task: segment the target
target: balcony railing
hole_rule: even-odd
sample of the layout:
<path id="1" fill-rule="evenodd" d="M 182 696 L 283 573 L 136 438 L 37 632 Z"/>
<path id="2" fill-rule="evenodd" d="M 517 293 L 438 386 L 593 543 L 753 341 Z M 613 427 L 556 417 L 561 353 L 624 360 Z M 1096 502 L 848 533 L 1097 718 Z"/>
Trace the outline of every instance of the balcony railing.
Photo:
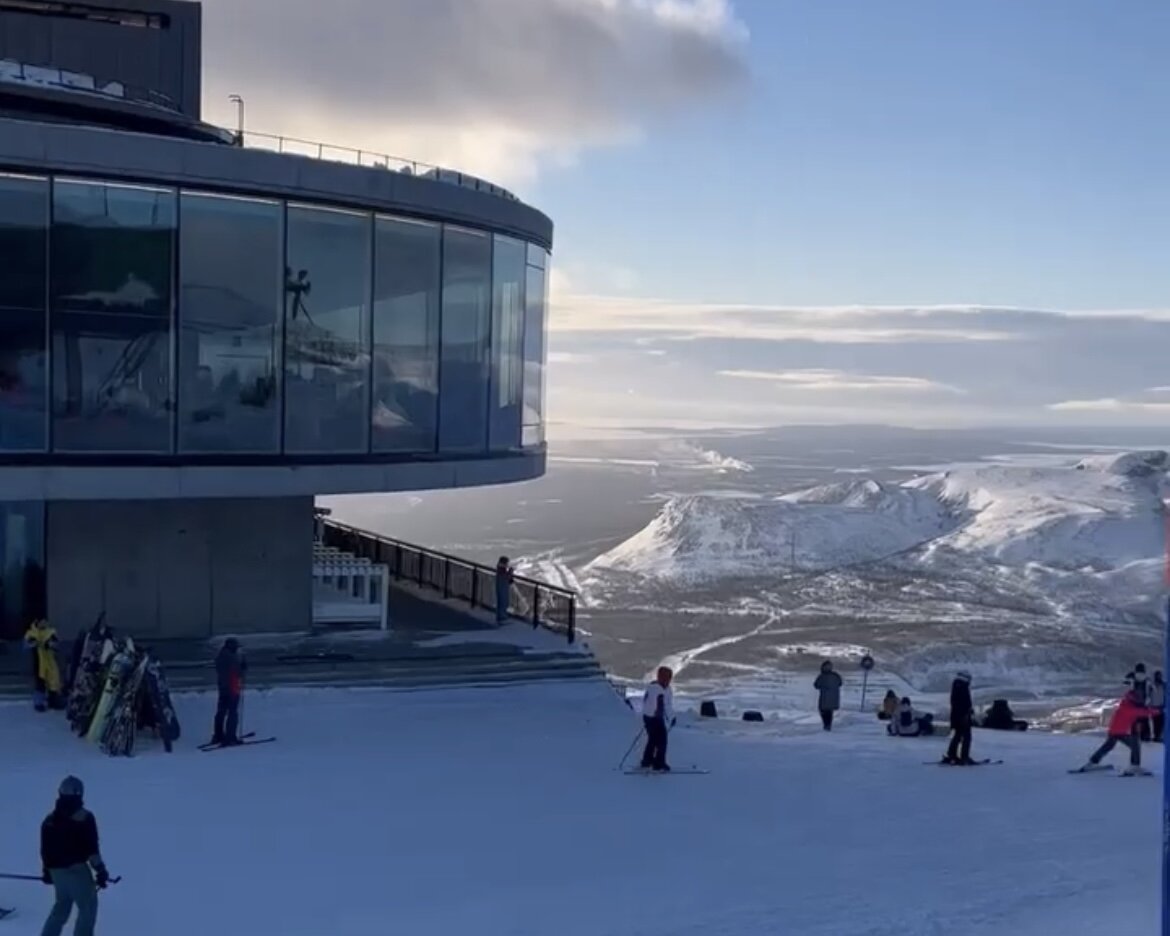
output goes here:
<path id="1" fill-rule="evenodd" d="M 14 83 L 103 96 L 159 108 L 178 113 L 179 109 L 175 101 L 161 92 L 126 84 L 120 81 L 101 79 L 92 75 L 51 66 L 34 65 L 7 59 L 0 59 L 0 82 Z"/>
<path id="2" fill-rule="evenodd" d="M 321 160 L 382 169 L 449 183 L 515 201 L 517 197 L 507 190 L 477 177 L 424 162 L 372 151 L 289 137 L 244 130 L 243 135 L 236 134 L 238 143 L 247 148 L 264 149 L 279 153 L 304 156 Z"/>
<path id="3" fill-rule="evenodd" d="M 440 594 L 445 598 L 466 601 L 473 607 L 495 612 L 495 570 L 491 567 L 399 541 L 330 519 L 319 513 L 317 519 L 319 540 L 324 544 L 385 566 L 392 581 L 403 581 Z M 509 615 L 564 636 L 570 644 L 575 642 L 576 594 L 572 591 L 516 575 L 513 579 L 510 595 Z"/>

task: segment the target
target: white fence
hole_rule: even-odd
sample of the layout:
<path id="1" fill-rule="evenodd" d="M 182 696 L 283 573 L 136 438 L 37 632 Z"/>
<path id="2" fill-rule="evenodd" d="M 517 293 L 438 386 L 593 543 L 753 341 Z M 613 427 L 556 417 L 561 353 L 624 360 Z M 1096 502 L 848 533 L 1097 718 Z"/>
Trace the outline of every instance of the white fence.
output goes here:
<path id="1" fill-rule="evenodd" d="M 375 624 L 382 630 L 388 630 L 389 571 L 387 567 L 318 543 L 314 545 L 313 568 L 313 620 L 315 625 L 328 625 Z"/>

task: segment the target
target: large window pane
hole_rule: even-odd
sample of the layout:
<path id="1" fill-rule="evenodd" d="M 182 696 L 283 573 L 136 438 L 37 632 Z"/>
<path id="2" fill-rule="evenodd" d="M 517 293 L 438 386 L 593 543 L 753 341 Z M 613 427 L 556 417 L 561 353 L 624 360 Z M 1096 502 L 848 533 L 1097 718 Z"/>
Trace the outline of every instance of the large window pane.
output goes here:
<path id="1" fill-rule="evenodd" d="M 371 418 L 374 452 L 433 452 L 436 445 L 439 339 L 441 230 L 439 225 L 381 218 L 376 221 L 373 341 L 374 345 L 374 394 Z"/>
<path id="2" fill-rule="evenodd" d="M 43 502 L 16 502 L 0 501 L 0 640 L 21 640 L 29 622 L 46 614 L 45 533 L 44 527 L 45 507 Z"/>
<path id="3" fill-rule="evenodd" d="M 491 450 L 505 450 L 519 447 L 521 440 L 522 379 L 525 307 L 524 298 L 526 269 L 525 258 L 526 245 L 522 242 L 497 235 L 495 239 L 493 267 L 492 357 L 489 438 Z"/>
<path id="4" fill-rule="evenodd" d="M 171 449 L 173 408 L 171 352 L 172 275 L 175 232 L 175 195 L 174 191 L 57 180 L 53 196 L 52 263 L 53 446 L 57 451 L 166 452 Z"/>
<path id="5" fill-rule="evenodd" d="M 290 205 L 287 216 L 287 263 L 285 291 L 285 450 L 289 452 L 363 452 L 368 449 L 369 406 L 369 328 L 371 225 L 370 216 Z"/>
<path id="6" fill-rule="evenodd" d="M 490 363 L 491 287 L 491 238 L 486 234 L 449 227 L 444 230 L 439 432 L 441 451 L 484 451 L 487 447 L 487 418 Z"/>
<path id="7" fill-rule="evenodd" d="M 539 446 L 544 440 L 545 325 L 547 314 L 547 275 L 544 269 L 529 265 L 527 269 L 526 308 L 524 331 L 523 426 L 522 439 L 524 447 Z"/>
<path id="8" fill-rule="evenodd" d="M 282 207 L 278 202 L 246 200 L 185 193 L 181 196 L 179 342 L 179 449 L 188 453 L 273 453 L 279 450 L 280 426 L 278 366 L 279 330 L 283 276 Z"/>
<path id="9" fill-rule="evenodd" d="M 46 319 L 47 313 L 46 264 L 49 181 L 0 176 L 0 451 L 45 450 L 47 400 L 46 367 Z"/>

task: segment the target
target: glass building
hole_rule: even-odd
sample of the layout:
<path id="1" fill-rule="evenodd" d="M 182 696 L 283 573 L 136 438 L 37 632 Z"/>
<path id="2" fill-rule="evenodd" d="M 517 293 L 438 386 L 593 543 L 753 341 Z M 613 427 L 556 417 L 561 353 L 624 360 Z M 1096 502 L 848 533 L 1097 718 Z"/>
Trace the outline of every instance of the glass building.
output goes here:
<path id="1" fill-rule="evenodd" d="M 311 610 L 312 501 L 316 494 L 397 491 L 501 483 L 538 477 L 545 469 L 544 372 L 552 223 L 546 216 L 484 180 L 357 153 L 335 161 L 245 145 L 247 139 L 200 122 L 198 92 L 199 6 L 183 2 L 136 3 L 120 24 L 114 3 L 41 3 L 35 13 L 0 0 L 0 490 L 0 640 L 22 633 L 30 617 L 48 613 L 60 631 L 78 631 L 103 610 L 124 630 L 161 637 L 304 628 Z M 265 605 L 254 598 L 267 578 L 296 585 Z M 45 47 L 61 60 L 39 60 Z"/>

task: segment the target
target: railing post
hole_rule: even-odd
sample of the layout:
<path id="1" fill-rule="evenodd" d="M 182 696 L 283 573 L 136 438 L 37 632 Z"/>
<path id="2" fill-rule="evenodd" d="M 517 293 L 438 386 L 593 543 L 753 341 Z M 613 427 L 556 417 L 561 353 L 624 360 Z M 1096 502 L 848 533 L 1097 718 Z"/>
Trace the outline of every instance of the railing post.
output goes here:
<path id="1" fill-rule="evenodd" d="M 478 569 L 472 568 L 472 583 L 470 601 L 471 607 L 478 607 L 479 579 Z"/>
<path id="2" fill-rule="evenodd" d="M 569 601 L 568 624 L 568 631 L 567 636 L 569 645 L 575 643 L 575 617 L 576 597 L 570 596 Z"/>
<path id="3" fill-rule="evenodd" d="M 401 545 L 395 544 L 395 562 L 394 573 L 396 581 L 401 579 L 402 565 L 402 549 Z"/>
<path id="4" fill-rule="evenodd" d="M 418 584 L 420 588 L 423 587 L 425 578 L 424 575 L 424 566 L 425 554 L 421 551 L 419 552 L 418 575 Z"/>
<path id="5" fill-rule="evenodd" d="M 534 585 L 533 594 L 532 625 L 534 629 L 538 628 L 540 623 L 540 604 L 541 590 L 539 585 Z"/>
<path id="6" fill-rule="evenodd" d="M 449 560 L 444 560 L 443 587 L 443 595 L 445 599 L 450 598 L 450 579 L 451 565 Z"/>

